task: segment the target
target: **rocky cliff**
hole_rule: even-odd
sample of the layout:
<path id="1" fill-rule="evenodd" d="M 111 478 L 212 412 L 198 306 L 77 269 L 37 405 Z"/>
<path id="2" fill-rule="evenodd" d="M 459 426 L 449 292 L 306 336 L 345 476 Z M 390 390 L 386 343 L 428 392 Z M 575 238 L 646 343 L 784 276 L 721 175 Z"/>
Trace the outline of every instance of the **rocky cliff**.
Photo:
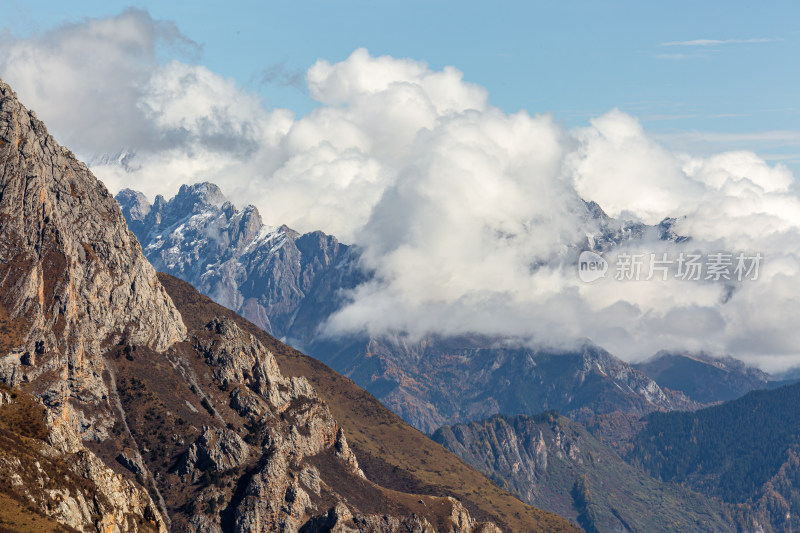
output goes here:
<path id="1" fill-rule="evenodd" d="M 9 331 L 0 342 L 0 380 L 15 386 L 22 384 L 43 398 L 48 406 L 60 411 L 70 398 L 89 405 L 101 402 L 109 395 L 101 375 L 104 369 L 100 356 L 104 346 L 125 340 L 163 350 L 187 335 L 182 319 L 156 278 L 155 272 L 142 255 L 139 244 L 126 227 L 120 211 L 110 194 L 69 151 L 56 143 L 39 120 L 19 103 L 11 89 L 0 82 L 0 289 L 0 314 Z M 99 413 L 91 416 L 87 409 L 81 430 L 104 435 L 112 420 Z"/>
<path id="2" fill-rule="evenodd" d="M 0 243 L 0 382 L 4 383 L 0 467 L 10 481 L 0 488 L 2 498 L 78 531 L 188 531 L 203 532 L 380 531 L 459 532 L 498 531 L 492 523 L 476 521 L 460 502 L 445 495 L 413 495 L 384 488 L 366 478 L 342 428 L 304 376 L 285 377 L 270 349 L 228 317 L 211 317 L 188 328 L 126 226 L 119 207 L 86 168 L 50 137 L 42 124 L 20 104 L 9 87 L 0 83 L 0 217 L 3 227 Z M 567 523 L 551 517 L 561 530 L 571 530 Z M 530 531 L 543 530 L 542 524 L 532 521 Z"/>

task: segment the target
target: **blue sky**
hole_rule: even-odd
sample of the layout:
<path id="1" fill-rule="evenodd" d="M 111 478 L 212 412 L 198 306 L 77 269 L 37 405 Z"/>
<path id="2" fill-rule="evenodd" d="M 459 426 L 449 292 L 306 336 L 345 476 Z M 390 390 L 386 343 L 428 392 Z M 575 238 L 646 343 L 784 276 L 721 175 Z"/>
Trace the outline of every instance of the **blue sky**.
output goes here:
<path id="1" fill-rule="evenodd" d="M 303 87 L 303 73 L 319 58 L 340 62 L 358 47 L 365 47 L 373 54 L 424 60 L 435 70 L 451 64 L 463 71 L 466 79 L 488 88 L 491 102 L 509 113 L 524 108 L 533 113 L 549 111 L 569 126 L 586 124 L 588 119 L 616 107 L 637 117 L 652 134 L 662 134 L 665 143 L 694 152 L 750 147 L 770 159 L 783 157 L 796 172 L 800 150 L 800 104 L 796 99 L 800 78 L 800 4 L 793 2 L 708 2 L 558 1 L 534 2 L 418 1 L 190 2 L 44 1 L 9 1 L 0 4 L 2 26 L 17 36 L 32 35 L 69 21 L 117 14 L 129 5 L 144 8 L 156 19 L 172 20 L 187 37 L 202 45 L 201 55 L 192 59 L 260 94 L 266 106 L 286 107 L 302 115 L 315 106 Z"/>

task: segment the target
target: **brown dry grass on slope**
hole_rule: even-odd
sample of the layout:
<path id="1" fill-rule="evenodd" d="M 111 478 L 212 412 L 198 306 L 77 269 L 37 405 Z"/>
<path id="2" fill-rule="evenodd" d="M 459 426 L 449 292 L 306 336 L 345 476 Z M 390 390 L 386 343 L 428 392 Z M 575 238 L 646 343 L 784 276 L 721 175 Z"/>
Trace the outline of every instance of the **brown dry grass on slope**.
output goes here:
<path id="1" fill-rule="evenodd" d="M 198 292 L 190 284 L 159 272 L 159 278 L 183 316 L 189 329 L 200 329 L 215 316 L 227 316 L 255 336 L 274 353 L 283 373 L 290 376 L 305 376 L 329 406 L 333 415 L 345 429 L 348 440 L 368 478 L 391 490 L 440 496 L 449 495 L 460 499 L 476 519 L 494 521 L 506 532 L 576 532 L 581 530 L 560 516 L 529 506 L 498 487 L 485 476 L 403 421 L 377 401 L 373 396 L 322 363 L 287 346 L 230 310 L 216 304 Z"/>

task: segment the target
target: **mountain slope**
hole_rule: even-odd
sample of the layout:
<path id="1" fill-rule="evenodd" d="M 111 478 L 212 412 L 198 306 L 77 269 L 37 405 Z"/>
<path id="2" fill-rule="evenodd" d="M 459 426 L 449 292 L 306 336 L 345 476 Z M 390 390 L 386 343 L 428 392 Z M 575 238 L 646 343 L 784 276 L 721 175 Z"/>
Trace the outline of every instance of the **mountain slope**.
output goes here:
<path id="1" fill-rule="evenodd" d="M 719 497 L 728 502 L 745 504 L 767 531 L 796 531 L 800 525 L 800 414 L 797 407 L 800 402 L 800 383 L 772 390 L 752 392 L 736 400 L 691 413 L 654 413 L 645 418 L 646 426 L 635 438 L 627 459 L 642 466 L 660 479 L 683 483 L 703 493 Z"/>
<path id="2" fill-rule="evenodd" d="M 703 354 L 696 355 L 661 352 L 648 361 L 633 366 L 663 387 L 682 392 L 697 402 L 708 404 L 735 399 L 753 390 L 772 388 L 772 376 L 732 358 L 713 358 Z"/>
<path id="3" fill-rule="evenodd" d="M 487 478 L 404 422 L 371 395 L 346 378 L 338 374 L 319 361 L 281 343 L 259 328 L 200 294 L 187 283 L 165 274 L 159 274 L 159 278 L 191 327 L 201 324 L 210 317 L 219 316 L 229 319 L 254 336 L 274 353 L 280 367 L 288 376 L 305 376 L 330 407 L 334 416 L 342 425 L 348 436 L 348 442 L 359 458 L 359 463 L 368 478 L 374 480 L 391 489 L 433 495 L 452 494 L 462 501 L 474 516 L 496 522 L 508 531 L 531 531 L 541 527 L 546 531 L 557 531 L 565 528 L 561 519 L 524 504 L 497 486 Z"/>
<path id="4" fill-rule="evenodd" d="M 2 397 L 4 425 L 20 414 L 21 423 L 4 428 L 0 464 L 12 483 L 0 486 L 0 497 L 33 506 L 35 512 L 81 531 L 331 531 L 420 531 L 497 532 L 493 523 L 479 523 L 450 494 L 420 495 L 400 492 L 368 480 L 330 407 L 304 376 L 285 376 L 272 352 L 235 320 L 218 315 L 186 324 L 127 229 L 118 205 L 86 168 L 49 136 L 44 126 L 18 102 L 10 88 L 0 82 L 0 210 L 4 225 L 0 246 L 0 310 L 0 382 L 11 387 Z M 574 530 L 564 519 L 538 511 L 520 528 L 539 532 L 552 524 L 556 530 Z"/>
<path id="5" fill-rule="evenodd" d="M 599 442 L 580 425 L 551 411 L 533 417 L 521 416 L 514 417 L 496 416 L 482 421 L 443 427 L 434 434 L 434 439 L 520 496 L 523 500 L 580 522 L 586 531 L 639 531 L 643 532 L 694 531 L 725 532 L 731 529 L 729 510 L 722 503 L 691 492 L 677 485 L 661 483 L 627 464 L 613 451 Z"/>

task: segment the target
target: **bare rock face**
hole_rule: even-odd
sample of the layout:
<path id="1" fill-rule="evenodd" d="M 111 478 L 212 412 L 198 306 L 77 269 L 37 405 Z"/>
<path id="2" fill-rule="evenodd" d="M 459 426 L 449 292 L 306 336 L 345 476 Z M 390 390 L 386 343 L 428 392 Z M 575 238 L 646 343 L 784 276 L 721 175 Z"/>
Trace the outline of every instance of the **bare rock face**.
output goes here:
<path id="1" fill-rule="evenodd" d="M 317 469 L 307 464 L 305 460 L 329 452 L 350 475 L 364 479 L 364 475 L 346 441 L 344 433 L 305 378 L 286 378 L 281 374 L 274 357 L 255 337 L 243 331 L 231 320 L 218 318 L 211 321 L 203 332 L 193 337 L 194 345 L 212 370 L 214 378 L 225 389 L 238 384 L 230 393 L 230 406 L 254 428 L 249 439 L 250 447 L 234 431 L 207 429 L 188 451 L 178 473 L 191 475 L 195 481 L 201 477 L 200 471 L 223 471 L 235 469 L 243 465 L 251 453 L 260 450 L 262 456 L 246 487 L 244 495 L 235 512 L 236 531 L 296 531 L 318 510 L 309 493 L 319 497 L 323 483 L 333 490 L 341 480 L 322 480 Z"/>
<path id="2" fill-rule="evenodd" d="M 344 503 L 338 503 L 329 510 L 327 515 L 317 520 L 312 531 L 316 532 L 349 533 L 367 532 L 372 533 L 432 533 L 436 531 L 426 519 L 415 514 L 402 518 L 386 516 L 368 516 L 352 512 Z"/>
<path id="3" fill-rule="evenodd" d="M 250 454 L 250 449 L 238 434 L 226 428 L 214 428 L 206 426 L 203 433 L 189 449 L 177 468 L 177 472 L 181 475 L 191 474 L 193 482 L 197 482 L 200 478 L 202 472 L 211 470 L 221 472 L 228 471 L 239 467 L 246 462 Z"/>
<path id="4" fill-rule="evenodd" d="M 420 515 L 414 514 L 404 517 L 366 515 L 351 511 L 344 503 L 337 503 L 326 515 L 317 519 L 308 531 L 319 532 L 344 533 L 434 533 L 438 530 L 432 526 L 430 522 Z M 449 508 L 446 529 L 438 531 L 446 531 L 450 533 L 501 533 L 501 530 L 491 523 L 477 523 L 457 500 L 447 497 L 446 504 Z"/>
<path id="5" fill-rule="evenodd" d="M 9 87 L 0 81 L 0 280 L 0 313 L 15 333 L 0 346 L 0 381 L 13 385 L 30 382 L 29 389 L 41 395 L 54 408 L 64 404 L 68 397 L 77 397 L 86 402 L 103 398 L 108 393 L 102 381 L 103 363 L 100 355 L 105 344 L 126 340 L 162 351 L 187 335 L 182 319 L 142 254 L 137 241 L 127 229 L 119 207 L 103 185 L 66 149 L 57 144 L 37 117 L 20 104 Z M 61 379 L 38 382 L 43 373 L 57 373 Z"/>

